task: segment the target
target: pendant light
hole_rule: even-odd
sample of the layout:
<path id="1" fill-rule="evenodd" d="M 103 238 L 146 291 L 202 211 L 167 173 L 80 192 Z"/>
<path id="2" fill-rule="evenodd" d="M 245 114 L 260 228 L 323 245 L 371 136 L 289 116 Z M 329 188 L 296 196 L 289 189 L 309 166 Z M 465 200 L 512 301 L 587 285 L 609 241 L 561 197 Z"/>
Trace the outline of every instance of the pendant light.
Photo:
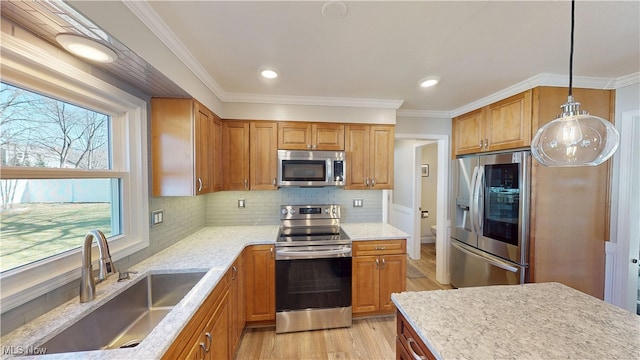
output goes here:
<path id="1" fill-rule="evenodd" d="M 580 103 L 575 101 L 572 95 L 573 55 L 574 35 L 575 1 L 572 0 L 571 15 L 571 44 L 569 64 L 569 90 L 567 103 L 561 106 L 562 112 L 558 118 L 546 124 L 539 129 L 532 140 L 531 148 L 533 157 L 544 166 L 555 167 L 595 166 L 601 164 L 612 156 L 618 148 L 619 142 L 619 133 L 610 122 L 599 117 L 590 115 L 585 111 L 580 111 Z"/>

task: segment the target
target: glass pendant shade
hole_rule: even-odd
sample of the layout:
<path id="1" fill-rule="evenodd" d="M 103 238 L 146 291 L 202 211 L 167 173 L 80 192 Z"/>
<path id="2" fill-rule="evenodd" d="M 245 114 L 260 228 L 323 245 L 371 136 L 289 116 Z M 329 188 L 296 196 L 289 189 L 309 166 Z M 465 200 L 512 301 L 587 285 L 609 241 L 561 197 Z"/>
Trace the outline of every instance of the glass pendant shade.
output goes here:
<path id="1" fill-rule="evenodd" d="M 546 124 L 539 129 L 532 140 L 531 148 L 533 157 L 544 166 L 552 167 L 595 166 L 601 164 L 612 156 L 618 148 L 619 140 L 619 133 L 611 123 L 601 118 L 590 115 L 586 112 L 581 112 L 579 108 L 580 103 L 573 101 L 573 97 L 569 96 L 568 102 L 562 106 L 563 112 L 558 118 Z"/>

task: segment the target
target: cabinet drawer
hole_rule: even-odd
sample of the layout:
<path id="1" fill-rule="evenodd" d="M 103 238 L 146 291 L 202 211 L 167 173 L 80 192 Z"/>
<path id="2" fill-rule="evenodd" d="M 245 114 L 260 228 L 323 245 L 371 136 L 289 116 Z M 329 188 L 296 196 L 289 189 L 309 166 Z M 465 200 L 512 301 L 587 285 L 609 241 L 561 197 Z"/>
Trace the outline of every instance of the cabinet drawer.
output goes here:
<path id="1" fill-rule="evenodd" d="M 402 254 L 406 254 L 406 241 L 402 238 L 397 240 L 383 240 L 361 241 L 354 241 L 352 245 L 352 252 L 353 256 L 381 255 Z"/>
<path id="2" fill-rule="evenodd" d="M 413 329 L 401 313 L 397 311 L 397 342 L 399 343 L 396 350 L 397 359 L 403 359 L 409 354 L 409 359 L 420 358 L 422 359 L 435 360 L 436 358 L 417 335 Z"/>

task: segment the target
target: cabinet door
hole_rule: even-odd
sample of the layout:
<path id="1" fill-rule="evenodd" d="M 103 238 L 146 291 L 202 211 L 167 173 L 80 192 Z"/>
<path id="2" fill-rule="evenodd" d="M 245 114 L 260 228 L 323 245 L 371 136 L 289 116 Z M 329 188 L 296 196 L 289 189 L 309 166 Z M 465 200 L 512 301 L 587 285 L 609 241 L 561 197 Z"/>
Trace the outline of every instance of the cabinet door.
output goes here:
<path id="1" fill-rule="evenodd" d="M 370 127 L 367 125 L 346 125 L 345 129 L 346 135 L 345 139 L 346 157 L 346 184 L 345 188 L 351 190 L 361 190 L 368 189 L 369 170 L 370 142 Z"/>
<path id="2" fill-rule="evenodd" d="M 223 190 L 249 190 L 249 123 L 245 121 L 223 121 L 223 180 Z"/>
<path id="3" fill-rule="evenodd" d="M 484 150 L 492 151 L 510 149 L 529 146 L 531 141 L 532 91 L 529 90 L 493 104 L 489 106 L 488 114 L 485 129 L 485 138 L 488 139 L 488 146 Z"/>
<path id="4" fill-rule="evenodd" d="M 373 312 L 378 310 L 379 306 L 380 291 L 379 284 L 379 260 L 378 256 L 359 256 L 352 258 L 352 311 L 354 314 L 366 312 Z"/>
<path id="5" fill-rule="evenodd" d="M 246 321 L 270 321 L 275 320 L 275 268 L 274 245 L 256 245 L 248 248 L 245 259 L 246 273 Z"/>
<path id="6" fill-rule="evenodd" d="M 391 293 L 400 293 L 406 289 L 406 255 L 385 255 L 380 257 L 380 301 L 379 310 L 384 311 L 393 311 L 395 308 L 391 300 Z"/>
<path id="7" fill-rule="evenodd" d="M 276 183 L 277 177 L 277 123 L 273 122 L 251 122 L 250 127 L 250 188 L 253 190 L 273 190 L 277 189 Z"/>
<path id="8" fill-rule="evenodd" d="M 205 328 L 205 334 L 208 347 L 205 359 L 226 360 L 231 358 L 229 351 L 229 310 L 228 291 L 222 299 L 218 307 Z"/>
<path id="9" fill-rule="evenodd" d="M 151 152 L 152 160 L 151 164 L 152 190 L 152 196 L 195 196 L 195 146 L 193 137 L 195 131 L 194 104 L 192 99 L 151 98 Z"/>
<path id="10" fill-rule="evenodd" d="M 483 122 L 484 114 L 483 109 L 479 109 L 460 116 L 453 119 L 452 123 L 453 145 L 453 156 L 464 154 L 476 153 L 483 150 L 484 132 L 484 120 Z"/>
<path id="11" fill-rule="evenodd" d="M 394 159 L 394 126 L 371 126 L 370 133 L 370 163 L 369 167 L 370 173 L 371 188 L 376 189 L 393 189 Z"/>
<path id="12" fill-rule="evenodd" d="M 223 155 L 222 122 L 214 113 L 213 132 L 213 154 L 208 154 L 213 156 L 213 187 L 212 191 L 223 191 Z"/>
<path id="13" fill-rule="evenodd" d="M 244 252 L 234 263 L 231 270 L 230 310 L 229 345 L 229 354 L 234 354 L 243 331 L 245 323 L 245 305 L 244 274 L 245 270 L 244 263 Z"/>
<path id="14" fill-rule="evenodd" d="M 312 126 L 312 139 L 313 149 L 317 150 L 340 151 L 344 150 L 344 143 L 345 139 L 344 134 L 344 124 L 328 123 L 314 123 Z"/>
<path id="15" fill-rule="evenodd" d="M 212 130 L 213 124 L 212 115 L 210 111 L 200 103 L 195 102 L 195 114 L 196 118 L 195 133 L 196 144 L 195 142 L 196 181 L 195 186 L 196 194 L 203 194 L 211 192 L 212 186 L 213 160 L 212 151 L 213 147 Z"/>
<path id="16" fill-rule="evenodd" d="M 291 150 L 309 150 L 312 148 L 311 123 L 295 122 L 282 122 L 278 124 L 278 149 Z"/>

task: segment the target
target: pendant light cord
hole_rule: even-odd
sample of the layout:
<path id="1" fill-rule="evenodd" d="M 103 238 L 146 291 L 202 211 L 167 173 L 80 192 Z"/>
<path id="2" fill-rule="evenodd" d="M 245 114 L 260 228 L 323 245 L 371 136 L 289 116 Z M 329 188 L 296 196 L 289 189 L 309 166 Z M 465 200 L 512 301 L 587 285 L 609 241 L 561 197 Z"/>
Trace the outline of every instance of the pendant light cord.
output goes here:
<path id="1" fill-rule="evenodd" d="M 575 0 L 572 0 L 571 13 L 571 31 L 570 48 L 569 71 L 569 85 L 568 96 L 572 98 L 572 87 L 573 59 L 574 43 L 575 11 Z"/>

